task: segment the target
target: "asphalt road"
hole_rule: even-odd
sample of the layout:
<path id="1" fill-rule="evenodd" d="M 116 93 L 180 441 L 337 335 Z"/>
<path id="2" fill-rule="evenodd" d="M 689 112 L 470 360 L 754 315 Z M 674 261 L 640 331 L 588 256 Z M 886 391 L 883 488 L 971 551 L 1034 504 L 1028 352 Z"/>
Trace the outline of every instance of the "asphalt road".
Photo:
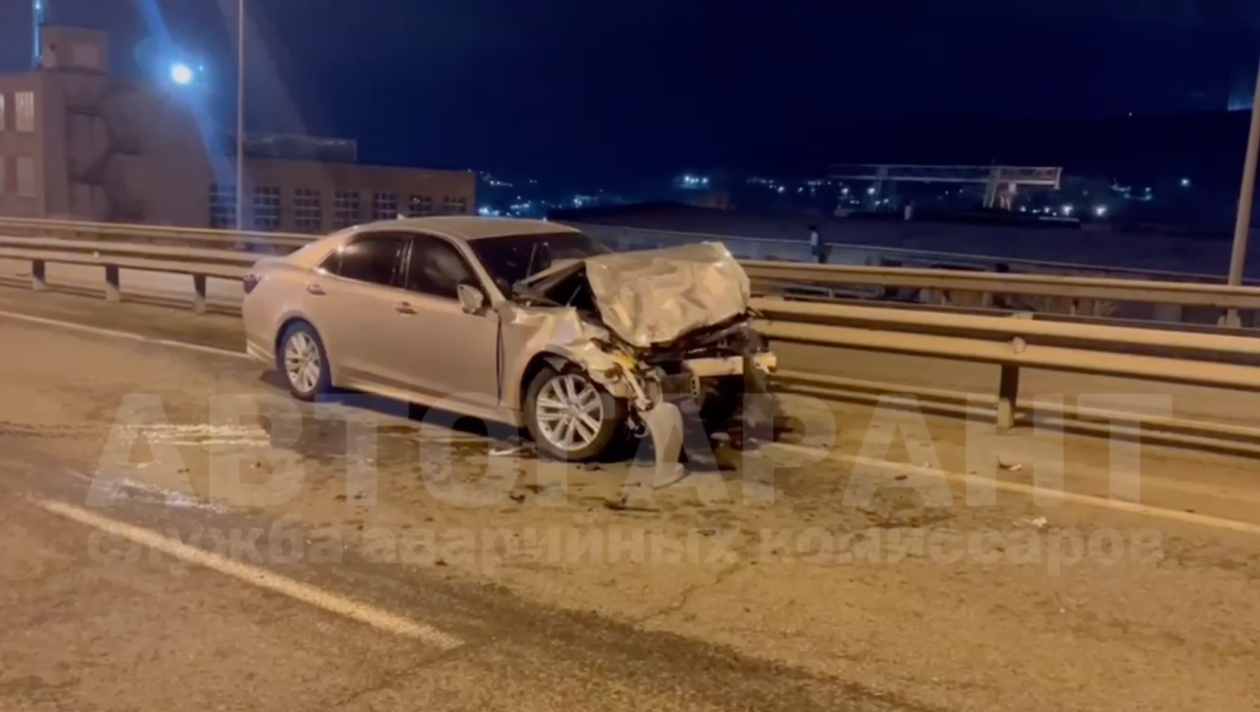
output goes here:
<path id="1" fill-rule="evenodd" d="M 625 462 L 554 472 L 525 452 L 492 455 L 511 446 L 393 403 L 329 403 L 324 410 L 289 402 L 262 365 L 214 349 L 240 343 L 235 320 L 0 288 L 0 624 L 0 707 L 6 710 L 786 709 L 795 710 L 1255 710 L 1260 703 L 1260 598 L 1260 483 L 1255 460 L 1143 446 L 1140 503 L 1108 500 L 1113 452 L 1094 438 L 1067 437 L 1066 502 L 1035 498 L 1039 457 L 1024 440 L 994 448 L 1004 486 L 991 501 L 965 502 L 968 450 L 958 423 L 930 417 L 882 455 L 894 468 L 877 497 L 861 503 L 847 500 L 861 473 L 844 463 L 882 426 L 871 407 L 789 400 L 789 410 L 811 424 L 830 418 L 838 425 L 836 460 L 777 448 L 764 456 L 775 468 L 773 502 L 749 503 L 741 472 L 701 473 L 659 487 L 642 508 L 617 506 L 631 468 Z M 928 443 L 948 477 L 944 503 L 931 503 L 943 480 L 916 476 Z M 378 421 L 370 450 L 355 427 L 365 416 Z M 57 321 L 136 334 L 145 341 L 58 325 Z M 481 485 L 500 495 L 476 503 L 451 494 L 482 492 Z M 559 546 L 510 546 L 553 535 Z"/>
<path id="2" fill-rule="evenodd" d="M 498 710 L 651 709 L 670 710 L 866 710 L 927 709 L 844 682 L 740 655 L 724 647 L 661 632 L 648 632 L 600 617 L 533 606 L 494 586 L 456 585 L 440 574 L 369 565 L 348 555 L 335 566 L 270 565 L 331 595 L 399 611 L 437 625 L 459 641 L 452 649 L 378 629 L 152 550 L 43 509 L 41 502 L 84 502 L 86 481 L 65 477 L 65 461 L 43 458 L 5 437 L 8 455 L 0 470 L 0 534 L 5 544 L 0 563 L 1 656 L 0 701 L 5 710 L 154 710 Z M 254 531 L 269 524 L 257 518 L 160 504 L 124 497 L 96 513 L 189 543 L 209 531 Z M 272 543 L 264 536 L 256 544 L 264 552 Z"/>

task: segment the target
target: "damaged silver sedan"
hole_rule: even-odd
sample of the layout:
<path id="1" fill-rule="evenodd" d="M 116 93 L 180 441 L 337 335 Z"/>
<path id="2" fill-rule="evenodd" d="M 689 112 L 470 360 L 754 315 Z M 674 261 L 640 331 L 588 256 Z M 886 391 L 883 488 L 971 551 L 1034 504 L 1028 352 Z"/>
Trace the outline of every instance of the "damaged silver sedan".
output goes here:
<path id="1" fill-rule="evenodd" d="M 363 391 L 527 429 L 543 454 L 556 459 L 589 461 L 636 437 L 651 437 L 659 461 L 677 461 L 687 424 L 698 421 L 709 428 L 738 427 L 735 422 L 772 417 L 749 410 L 746 392 L 764 393 L 765 376 L 775 368 L 775 360 L 751 325 L 749 279 L 724 246 L 713 242 L 617 255 L 575 229 L 540 221 L 442 217 L 377 222 L 336 233 L 283 258 L 262 260 L 246 279 L 243 312 L 249 354 L 276 365 L 294 396 L 308 400 L 335 388 Z"/>

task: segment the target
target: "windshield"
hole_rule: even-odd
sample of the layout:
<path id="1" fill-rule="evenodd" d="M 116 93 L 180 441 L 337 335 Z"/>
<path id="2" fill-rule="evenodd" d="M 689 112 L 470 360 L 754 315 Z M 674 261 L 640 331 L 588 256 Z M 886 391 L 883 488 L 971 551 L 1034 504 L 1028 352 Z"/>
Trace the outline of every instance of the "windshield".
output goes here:
<path id="1" fill-rule="evenodd" d="M 557 262 L 611 253 L 607 247 L 579 231 L 510 236 L 472 240 L 469 244 L 492 277 L 502 285 L 510 286 L 534 274 L 541 272 Z"/>

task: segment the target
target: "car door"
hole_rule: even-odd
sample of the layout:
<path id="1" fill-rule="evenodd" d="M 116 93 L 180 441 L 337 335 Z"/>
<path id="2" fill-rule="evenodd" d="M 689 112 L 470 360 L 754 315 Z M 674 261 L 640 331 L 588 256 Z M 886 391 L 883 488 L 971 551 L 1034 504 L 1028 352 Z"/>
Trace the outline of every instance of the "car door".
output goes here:
<path id="1" fill-rule="evenodd" d="M 395 361 L 392 368 L 404 372 L 414 390 L 484 409 L 497 410 L 499 403 L 498 359 L 499 316 L 488 306 L 475 314 L 463 312 L 457 290 L 460 284 L 472 285 L 485 293 L 485 288 L 465 253 L 453 242 L 438 236 L 419 234 L 412 236 L 406 263 L 404 282 L 411 310 L 399 332 L 399 340 L 406 345 L 388 356 Z"/>
<path id="2" fill-rule="evenodd" d="M 404 233 L 362 233 L 351 238 L 326 259 L 307 286 L 307 310 L 320 334 L 336 372 L 338 382 L 353 388 L 365 382 L 393 388 L 405 388 L 405 378 L 393 368 L 394 362 L 382 356 L 401 347 L 397 334 L 402 318 L 409 309 L 403 306 L 408 296 L 402 287 L 409 236 Z"/>

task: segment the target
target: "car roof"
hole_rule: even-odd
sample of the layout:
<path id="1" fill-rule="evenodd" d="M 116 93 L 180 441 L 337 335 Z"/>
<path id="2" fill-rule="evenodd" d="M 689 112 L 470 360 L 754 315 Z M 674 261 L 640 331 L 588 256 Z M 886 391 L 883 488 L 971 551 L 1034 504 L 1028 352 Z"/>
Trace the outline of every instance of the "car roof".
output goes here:
<path id="1" fill-rule="evenodd" d="M 497 237 L 534 234 L 577 233 L 576 229 L 560 224 L 537 220 L 464 216 L 440 216 L 376 221 L 341 230 L 319 239 L 284 257 L 284 262 L 312 270 L 325 259 L 328 254 L 358 234 L 370 232 L 421 232 L 443 236 L 449 239 L 465 242 Z"/>
<path id="2" fill-rule="evenodd" d="M 567 232 L 579 232 L 573 228 L 560 224 L 539 220 L 466 216 L 440 216 L 434 217 L 406 218 L 373 222 L 353 227 L 350 232 L 394 230 L 425 232 L 441 235 L 452 239 L 470 241 L 505 236 Z"/>

